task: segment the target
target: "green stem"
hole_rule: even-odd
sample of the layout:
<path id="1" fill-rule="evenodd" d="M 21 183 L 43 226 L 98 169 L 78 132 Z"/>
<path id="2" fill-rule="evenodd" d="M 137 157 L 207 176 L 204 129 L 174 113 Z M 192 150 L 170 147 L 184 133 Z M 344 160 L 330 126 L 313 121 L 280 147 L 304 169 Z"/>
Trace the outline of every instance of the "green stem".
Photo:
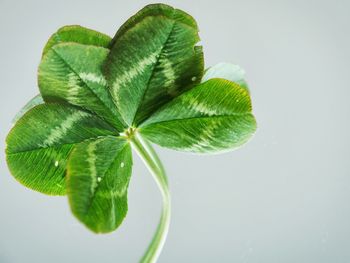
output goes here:
<path id="1" fill-rule="evenodd" d="M 133 147 L 139 155 L 151 173 L 157 184 L 159 188 L 162 195 L 163 205 L 162 211 L 161 218 L 159 223 L 155 234 L 147 250 L 143 256 L 140 262 L 143 263 L 151 263 L 156 262 L 161 252 L 165 242 L 168 232 L 170 223 L 171 209 L 170 193 L 168 187 L 167 179 L 165 171 L 157 155 L 151 145 L 135 132 L 131 138 L 131 142 Z"/>

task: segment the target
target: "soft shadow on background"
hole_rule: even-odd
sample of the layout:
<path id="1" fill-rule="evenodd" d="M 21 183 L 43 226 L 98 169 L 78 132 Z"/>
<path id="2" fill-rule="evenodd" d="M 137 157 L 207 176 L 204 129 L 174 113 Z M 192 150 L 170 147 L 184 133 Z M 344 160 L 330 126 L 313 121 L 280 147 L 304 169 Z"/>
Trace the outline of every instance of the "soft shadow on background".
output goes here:
<path id="1" fill-rule="evenodd" d="M 350 125 L 349 121 L 350 109 L 350 49 L 350 1 L 331 1 L 257 1 L 163 1 L 193 14 L 198 23 L 207 66 L 223 61 L 237 63 L 246 70 L 259 129 L 252 141 L 244 147 L 236 151 L 214 156 L 198 156 L 157 148 L 167 170 L 173 198 L 173 216 L 169 236 L 159 262 L 172 262 L 327 263 L 350 263 L 350 209 L 349 205 L 350 191 Z M 78 24 L 112 35 L 125 20 L 150 1 L 65 1 L 39 0 L 23 1 L 0 0 L 0 57 L 1 121 L 0 142 L 1 154 L 0 197 L 0 263 L 70 263 L 77 262 L 94 263 L 137 262 L 151 238 L 158 222 L 161 204 L 158 189 L 143 164 L 136 157 L 129 192 L 129 212 L 120 229 L 110 235 L 96 235 L 91 233 L 72 216 L 65 197 L 48 197 L 25 188 L 15 181 L 7 169 L 4 152 L 6 135 L 11 127 L 11 119 L 26 102 L 38 93 L 36 75 L 42 49 L 50 35 L 63 25 Z"/>

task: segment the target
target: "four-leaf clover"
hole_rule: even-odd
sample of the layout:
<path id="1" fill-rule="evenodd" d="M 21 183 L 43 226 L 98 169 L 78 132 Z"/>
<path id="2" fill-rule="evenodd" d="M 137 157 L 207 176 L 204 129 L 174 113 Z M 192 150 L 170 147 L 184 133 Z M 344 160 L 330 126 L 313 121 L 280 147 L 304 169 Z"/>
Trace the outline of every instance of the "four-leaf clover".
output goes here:
<path id="1" fill-rule="evenodd" d="M 163 4 L 148 5 L 129 19 L 117 32 L 113 39 L 103 34 L 78 26 L 66 26 L 57 31 L 49 40 L 44 49 L 38 73 L 38 83 L 41 94 L 17 122 L 7 137 L 7 160 L 10 171 L 17 180 L 29 188 L 50 195 L 67 195 L 73 214 L 92 231 L 104 233 L 113 231 L 120 225 L 127 213 L 127 191 L 132 169 L 132 147 L 138 152 L 154 176 L 163 194 L 164 208 L 158 231 L 143 261 L 152 262 L 156 259 L 164 242 L 170 216 L 170 199 L 164 169 L 149 142 L 172 149 L 197 153 L 211 153 L 234 149 L 249 140 L 256 128 L 256 123 L 251 111 L 251 102 L 247 85 L 243 77 L 244 72 L 239 67 L 222 63 L 207 70 L 204 75 L 203 47 L 196 45 L 199 41 L 197 24 L 191 16 L 182 11 Z"/>

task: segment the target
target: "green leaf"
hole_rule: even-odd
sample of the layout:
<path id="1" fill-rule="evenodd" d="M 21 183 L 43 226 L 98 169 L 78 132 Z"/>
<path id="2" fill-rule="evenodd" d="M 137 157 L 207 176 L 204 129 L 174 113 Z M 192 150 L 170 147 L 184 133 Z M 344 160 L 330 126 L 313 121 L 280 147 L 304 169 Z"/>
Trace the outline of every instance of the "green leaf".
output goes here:
<path id="1" fill-rule="evenodd" d="M 248 90 L 248 86 L 245 80 L 245 72 L 240 66 L 229 63 L 219 63 L 215 65 L 206 70 L 201 82 L 205 82 L 213 78 L 220 78 L 224 79 L 229 80 L 238 84 Z"/>
<path id="2" fill-rule="evenodd" d="M 125 139 L 114 137 L 105 137 L 100 139 L 79 144 L 73 151 L 69 159 L 67 173 L 67 192 L 72 211 L 76 217 L 80 220 L 90 229 L 95 232 L 100 232 L 104 233 L 113 231 L 119 226 L 126 215 L 128 209 L 127 202 L 127 190 L 131 173 L 132 163 L 131 148 Z"/>
<path id="3" fill-rule="evenodd" d="M 203 57 L 202 48 L 194 45 L 199 41 L 197 24 L 191 16 L 182 11 L 163 4 L 148 5 L 132 17 L 119 29 L 111 43 L 111 51 L 104 65 L 104 72 L 111 90 L 112 96 L 122 116 L 127 124 L 136 126 L 158 108 L 195 84 L 199 82 L 203 74 Z"/>
<path id="4" fill-rule="evenodd" d="M 20 182 L 27 187 L 40 192 L 53 195 L 61 195 L 65 194 L 65 172 L 67 159 L 74 145 L 88 139 L 117 134 L 116 130 L 96 116 L 68 105 L 52 104 L 41 104 L 28 111 L 16 124 L 12 129 L 6 139 L 7 147 L 6 151 L 8 166 L 13 176 Z"/>
<path id="5" fill-rule="evenodd" d="M 43 104 L 44 102 L 42 97 L 39 93 L 39 95 L 37 95 L 33 98 L 18 112 L 14 118 L 13 117 L 12 123 L 16 123 L 25 113 L 34 107 L 40 104 Z"/>
<path id="6" fill-rule="evenodd" d="M 101 72 L 101 66 L 108 54 L 109 50 L 105 48 L 93 46 L 89 46 L 73 43 L 62 43 L 52 47 L 43 58 L 39 67 L 38 80 L 40 91 L 43 97 L 46 102 L 59 102 L 63 101 L 83 108 L 93 112 L 114 126 L 121 132 L 124 128 L 124 124 L 120 122 L 121 117 L 112 99 L 105 79 Z"/>
<path id="7" fill-rule="evenodd" d="M 99 32 L 77 25 L 68 25 L 70 26 L 65 26 L 61 28 L 51 36 L 44 48 L 43 55 L 44 55 L 55 45 L 60 43 L 71 42 L 78 43 L 86 45 L 90 45 L 107 48 L 111 42 L 111 38 L 108 36 Z"/>
<path id="8" fill-rule="evenodd" d="M 162 146 L 174 149 L 200 153 L 218 152 L 235 148 L 246 142 L 256 130 L 256 123 L 254 117 L 251 112 L 251 103 L 249 95 L 245 89 L 230 81 L 222 79 L 212 79 L 197 86 L 176 98 L 172 101 L 165 105 L 142 124 L 139 130 L 141 134 L 151 141 Z"/>
<path id="9" fill-rule="evenodd" d="M 15 178 L 27 187 L 46 194 L 61 195 L 67 193 L 72 212 L 84 224 L 95 233 L 105 233 L 113 231 L 121 224 L 127 213 L 127 191 L 130 179 L 132 166 L 131 145 L 144 162 L 153 176 L 162 194 L 163 206 L 161 217 L 156 233 L 141 261 L 145 263 L 156 262 L 164 244 L 170 224 L 171 202 L 166 174 L 149 141 L 173 149 L 199 153 L 210 153 L 231 150 L 248 141 L 257 129 L 243 70 L 238 66 L 226 63 L 220 63 L 203 72 L 204 65 L 202 47 L 198 45 L 199 40 L 197 24 L 191 16 L 182 11 L 163 4 L 153 4 L 144 8 L 128 20 L 118 31 L 113 39 L 96 31 L 78 26 L 69 26 L 59 29 L 49 40 L 44 49 L 38 73 L 38 82 L 41 95 L 28 103 L 18 115 L 19 119 L 8 135 L 6 152 L 9 169 Z"/>

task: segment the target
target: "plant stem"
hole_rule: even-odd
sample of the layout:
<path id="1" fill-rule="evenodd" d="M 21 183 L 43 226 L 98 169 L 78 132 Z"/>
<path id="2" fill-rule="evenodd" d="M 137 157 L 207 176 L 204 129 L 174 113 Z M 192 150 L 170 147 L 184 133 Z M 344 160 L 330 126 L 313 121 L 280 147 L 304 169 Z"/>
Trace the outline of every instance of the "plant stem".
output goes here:
<path id="1" fill-rule="evenodd" d="M 168 233 L 170 222 L 171 211 L 171 207 L 170 192 L 169 192 L 167 179 L 165 171 L 156 153 L 150 144 L 146 141 L 145 141 L 136 131 L 130 139 L 133 147 L 139 155 L 151 173 L 158 186 L 162 196 L 163 205 L 162 210 L 161 218 L 159 223 L 155 234 L 147 250 L 143 256 L 140 262 L 143 263 L 152 263 L 156 262 L 161 252 L 165 242 Z"/>

